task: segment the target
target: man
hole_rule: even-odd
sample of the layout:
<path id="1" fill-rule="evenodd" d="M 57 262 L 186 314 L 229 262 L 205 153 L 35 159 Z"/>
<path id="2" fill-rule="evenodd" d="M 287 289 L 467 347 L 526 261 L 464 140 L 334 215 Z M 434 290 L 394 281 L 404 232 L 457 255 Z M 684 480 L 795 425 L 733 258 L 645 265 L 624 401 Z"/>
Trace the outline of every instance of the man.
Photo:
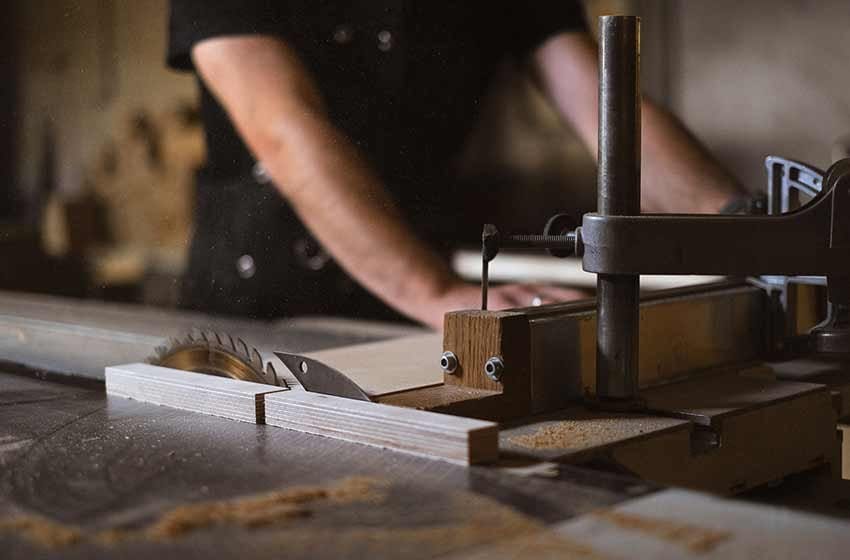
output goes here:
<path id="1" fill-rule="evenodd" d="M 343 0 L 237 1 L 172 0 L 169 63 L 176 68 L 193 69 L 200 78 L 202 114 L 207 130 L 208 164 L 199 178 L 195 236 L 190 257 L 186 296 L 190 305 L 216 311 L 265 316 L 313 312 L 378 316 L 382 307 L 348 278 L 405 316 L 438 328 L 446 311 L 477 306 L 479 291 L 451 273 L 441 253 L 470 224 L 452 202 L 457 199 L 451 165 L 475 116 L 477 105 L 496 66 L 507 56 L 530 60 L 543 89 L 593 153 L 597 150 L 597 50 L 585 27 L 580 4 L 566 0 L 529 2 L 409 0 Z M 717 212 L 738 195 L 735 184 L 670 116 L 648 101 L 643 101 L 643 208 L 648 211 Z M 492 309 L 577 297 L 575 291 L 507 284 L 490 290 Z"/>

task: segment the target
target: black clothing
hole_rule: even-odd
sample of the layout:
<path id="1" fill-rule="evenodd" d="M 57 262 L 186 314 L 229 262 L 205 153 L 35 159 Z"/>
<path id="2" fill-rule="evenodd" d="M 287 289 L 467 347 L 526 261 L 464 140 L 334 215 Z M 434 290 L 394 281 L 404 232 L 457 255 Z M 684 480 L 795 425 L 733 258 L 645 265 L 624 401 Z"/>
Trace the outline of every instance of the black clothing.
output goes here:
<path id="1" fill-rule="evenodd" d="M 489 80 L 506 56 L 522 56 L 557 32 L 584 28 L 580 4 L 567 0 L 536 0 L 532 2 L 408 0 L 219 0 L 172 0 L 168 60 L 174 68 L 191 70 L 190 48 L 203 39 L 227 35 L 260 34 L 281 37 L 301 57 L 317 82 L 333 122 L 361 149 L 420 236 L 441 248 L 463 237 L 475 239 L 481 227 L 463 213 L 451 167 L 476 117 L 477 108 Z M 201 110 L 206 129 L 208 162 L 199 179 L 196 234 L 190 259 L 189 285 L 192 304 L 216 311 L 228 311 L 267 316 L 311 312 L 336 313 L 343 301 L 360 316 L 374 314 L 361 304 L 363 292 L 333 265 L 310 271 L 288 248 L 312 243 L 303 227 L 270 185 L 244 187 L 256 163 L 235 132 L 223 110 L 201 82 Z M 252 255 L 257 274 L 245 281 L 232 263 L 242 255 Z M 347 286 L 349 297 L 339 297 L 339 285 Z"/>

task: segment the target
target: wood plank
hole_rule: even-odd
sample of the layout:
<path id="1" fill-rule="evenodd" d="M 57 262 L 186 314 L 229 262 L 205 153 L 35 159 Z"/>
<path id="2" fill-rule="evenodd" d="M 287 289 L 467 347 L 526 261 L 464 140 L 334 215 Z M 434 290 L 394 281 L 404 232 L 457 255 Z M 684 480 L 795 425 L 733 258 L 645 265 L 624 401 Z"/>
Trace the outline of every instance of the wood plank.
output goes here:
<path id="1" fill-rule="evenodd" d="M 442 336 L 436 333 L 430 333 L 423 335 L 411 336 L 373 343 L 361 344 L 305 354 L 343 373 L 358 385 L 371 397 L 375 398 L 408 390 L 434 386 L 443 383 L 443 374 L 439 366 L 439 360 L 442 353 Z"/>
<path id="2" fill-rule="evenodd" d="M 555 259 L 548 255 L 529 254 L 506 251 L 500 252 L 498 257 L 490 263 L 489 276 L 491 282 L 530 282 L 551 283 L 575 287 L 596 289 L 596 274 L 583 271 L 581 258 Z M 723 280 L 723 276 L 695 275 L 645 275 L 640 277 L 641 291 L 660 290 L 710 283 Z M 462 250 L 453 255 L 452 265 L 456 272 L 463 278 L 470 281 L 481 282 L 481 251 Z"/>
<path id="3" fill-rule="evenodd" d="M 583 558 L 650 558 L 658 560 L 750 560 L 756 558 L 846 558 L 850 542 L 846 520 L 738 500 L 729 500 L 673 488 L 574 518 L 551 527 L 552 532 L 586 551 L 592 550 L 594 555 L 575 556 Z M 492 558 L 497 557 L 481 555 L 471 558 Z"/>
<path id="4" fill-rule="evenodd" d="M 795 381 L 809 383 L 823 384 L 830 388 L 833 395 L 837 416 L 841 418 L 850 415 L 850 367 L 839 361 L 811 357 L 803 359 L 799 359 L 771 364 L 777 378 L 784 381 Z"/>
<path id="5" fill-rule="evenodd" d="M 261 424 L 265 422 L 264 397 L 271 393 L 287 392 L 285 388 L 155 366 L 142 363 L 107 367 L 105 373 L 107 394 L 236 420 Z"/>
<path id="6" fill-rule="evenodd" d="M 783 401 L 800 397 L 807 394 L 826 391 L 825 386 L 818 384 L 776 380 L 764 377 L 755 377 L 733 371 L 724 374 L 712 373 L 705 374 L 686 380 L 647 390 L 641 393 L 649 409 L 688 419 L 702 425 L 713 426 L 727 417 L 765 406 L 774 406 Z"/>
<path id="7" fill-rule="evenodd" d="M 742 378 L 736 380 L 729 374 L 688 381 L 643 392 L 651 407 L 663 406 L 667 413 L 689 419 L 699 426 L 693 433 L 710 439 L 693 439 L 682 433 L 673 433 L 639 442 L 628 442 L 611 450 L 613 459 L 642 478 L 663 484 L 693 488 L 723 494 L 734 494 L 783 478 L 788 475 L 828 464 L 837 466 L 839 450 L 835 430 L 836 419 L 829 390 L 821 385 Z M 663 398 L 655 399 L 652 393 L 657 391 Z M 676 392 L 682 397 L 677 401 Z M 707 444 L 712 438 L 715 444 Z"/>
<path id="8" fill-rule="evenodd" d="M 531 558 L 573 558 L 585 560 L 601 560 L 643 558 L 658 560 L 750 560 L 764 558 L 822 558 L 826 559 L 845 558 L 850 544 L 846 520 L 832 517 L 740 500 L 730 500 L 682 489 L 671 489 L 652 493 L 608 508 L 603 508 L 550 525 L 543 530 L 526 532 L 446 556 L 443 560 L 483 560 Z"/>
<path id="9" fill-rule="evenodd" d="M 308 433 L 464 464 L 494 462 L 498 456 L 498 427 L 495 423 L 423 411 L 294 390 L 267 396 L 265 400 L 266 424 Z"/>

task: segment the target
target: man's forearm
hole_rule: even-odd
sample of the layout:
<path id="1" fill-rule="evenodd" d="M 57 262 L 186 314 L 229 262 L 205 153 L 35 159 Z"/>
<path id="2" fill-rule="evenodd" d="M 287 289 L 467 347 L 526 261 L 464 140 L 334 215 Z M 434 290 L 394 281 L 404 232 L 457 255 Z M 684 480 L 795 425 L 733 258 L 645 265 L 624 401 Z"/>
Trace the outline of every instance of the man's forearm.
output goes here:
<path id="1" fill-rule="evenodd" d="M 642 104 L 642 207 L 645 211 L 658 212 L 714 213 L 742 191 L 733 179 L 674 117 L 644 97 Z M 558 35 L 545 43 L 535 54 L 535 63 L 541 83 L 563 116 L 573 127 L 595 157 L 598 149 L 598 52 L 594 41 L 586 34 L 572 33 Z"/>
<path id="2" fill-rule="evenodd" d="M 211 40 L 200 44 L 192 51 L 195 64 L 204 80 L 226 109 L 240 134 L 254 154 L 262 161 L 280 191 L 310 230 L 349 274 L 393 307 L 417 319 L 437 325 L 439 318 L 431 317 L 422 309 L 458 281 L 440 258 L 414 235 L 405 224 L 393 201 L 349 140 L 334 127 L 325 115 L 320 97 L 309 74 L 294 54 L 281 41 L 267 37 L 246 36 Z"/>
<path id="3" fill-rule="evenodd" d="M 261 155 L 264 163 L 277 181 L 279 188 L 305 224 L 344 268 L 363 285 L 403 312 L 416 316 L 420 303 L 446 290 L 455 279 L 444 262 L 409 230 L 394 202 L 350 142 L 321 115 L 307 113 L 290 119 L 279 131 L 280 142 L 276 148 Z"/>

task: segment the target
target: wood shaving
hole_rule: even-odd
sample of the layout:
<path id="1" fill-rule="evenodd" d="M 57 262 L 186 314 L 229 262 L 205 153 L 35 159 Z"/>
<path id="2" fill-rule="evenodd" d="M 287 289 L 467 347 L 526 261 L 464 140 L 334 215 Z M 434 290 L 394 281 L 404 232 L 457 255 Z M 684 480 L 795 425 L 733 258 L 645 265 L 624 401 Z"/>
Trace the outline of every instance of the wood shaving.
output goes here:
<path id="1" fill-rule="evenodd" d="M 719 544 L 733 536 L 729 532 L 714 530 L 667 520 L 614 511 L 600 511 L 592 514 L 596 517 L 600 518 L 623 529 L 636 531 L 648 534 L 663 540 L 681 545 L 694 553 L 706 553 L 711 551 Z"/>
<path id="2" fill-rule="evenodd" d="M 147 526 L 136 529 L 110 529 L 91 534 L 85 534 L 78 529 L 35 516 L 21 516 L 0 520 L 0 532 L 19 534 L 32 543 L 47 548 L 59 548 L 89 542 L 105 546 L 115 545 L 128 540 L 143 539 L 162 541 L 173 540 L 196 530 L 222 525 L 234 525 L 246 528 L 257 528 L 311 515 L 311 510 L 306 506 L 320 502 L 343 504 L 366 501 L 377 504 L 383 497 L 382 484 L 371 478 L 351 477 L 329 486 L 305 486 L 228 500 L 206 502 L 179 506 L 165 512 Z"/>
<path id="3" fill-rule="evenodd" d="M 584 560 L 605 560 L 606 556 L 601 555 L 588 546 L 555 533 L 537 521 L 489 498 L 459 492 L 453 499 L 449 511 L 454 512 L 444 523 L 409 527 L 342 527 L 331 529 L 326 527 L 289 529 L 276 535 L 276 541 L 293 557 L 308 557 L 318 542 L 333 541 L 335 552 L 341 557 L 388 557 L 425 558 L 455 554 L 459 557 L 477 559 L 508 558 L 545 560 L 549 558 L 574 558 Z"/>
<path id="4" fill-rule="evenodd" d="M 28 515 L 14 517 L 0 520 L 0 534 L 9 533 L 18 535 L 30 542 L 44 548 L 55 549 L 66 547 L 76 544 L 82 540 L 83 536 L 79 529 L 49 520 L 43 517 Z"/>
<path id="5" fill-rule="evenodd" d="M 301 487 L 230 500 L 192 504 L 178 507 L 164 514 L 144 531 L 145 536 L 154 540 L 167 540 L 176 538 L 195 530 L 217 525 L 236 525 L 248 528 L 256 528 L 297 518 L 308 517 L 312 512 L 304 506 L 319 501 L 330 501 L 338 504 L 362 501 L 378 501 L 383 493 L 376 490 L 377 483 L 374 479 L 351 477 L 329 487 Z"/>
<path id="6" fill-rule="evenodd" d="M 24 536 L 36 544 L 50 548 L 86 544 L 105 547 L 116 546 L 131 540 L 148 540 L 169 541 L 179 539 L 191 531 L 223 525 L 235 525 L 249 530 L 271 524 L 283 524 L 275 531 L 264 536 L 290 556 L 310 558 L 321 543 L 329 542 L 340 556 L 364 557 L 375 556 L 422 558 L 454 553 L 486 560 L 495 556 L 502 558 L 573 558 L 585 560 L 601 560 L 605 558 L 586 545 L 551 532 L 545 525 L 489 498 L 461 491 L 449 497 L 446 517 L 437 524 L 406 526 L 344 526 L 336 527 L 301 525 L 296 527 L 285 524 L 289 519 L 312 513 L 308 506 L 362 502 L 380 503 L 387 486 L 369 478 L 349 478 L 327 487 L 301 487 L 221 501 L 185 505 L 166 511 L 147 526 L 133 529 L 116 528 L 88 534 L 41 518 L 20 517 L 0 522 L 0 528 Z M 31 536 L 21 531 L 25 527 L 50 528 L 46 535 L 39 532 Z"/>

